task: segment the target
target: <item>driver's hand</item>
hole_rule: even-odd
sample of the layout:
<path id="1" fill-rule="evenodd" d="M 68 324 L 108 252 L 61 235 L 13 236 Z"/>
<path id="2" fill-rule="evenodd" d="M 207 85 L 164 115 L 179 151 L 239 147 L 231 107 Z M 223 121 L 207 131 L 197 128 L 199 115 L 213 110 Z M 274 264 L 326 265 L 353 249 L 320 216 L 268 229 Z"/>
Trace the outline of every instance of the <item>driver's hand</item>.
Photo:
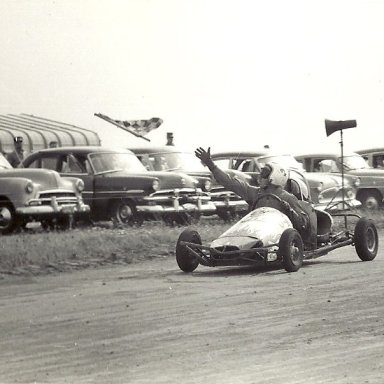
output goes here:
<path id="1" fill-rule="evenodd" d="M 213 162 L 211 158 L 210 150 L 210 146 L 207 151 L 205 150 L 201 147 L 200 147 L 196 149 L 195 152 L 196 157 L 198 157 L 204 165 L 209 166 L 213 164 Z"/>

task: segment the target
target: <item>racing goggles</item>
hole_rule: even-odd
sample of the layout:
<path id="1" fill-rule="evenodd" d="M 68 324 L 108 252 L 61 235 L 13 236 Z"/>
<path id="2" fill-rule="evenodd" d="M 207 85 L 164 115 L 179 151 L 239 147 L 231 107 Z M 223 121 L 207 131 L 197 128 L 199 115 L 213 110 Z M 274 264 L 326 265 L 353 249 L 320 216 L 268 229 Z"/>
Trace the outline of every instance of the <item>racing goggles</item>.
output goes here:
<path id="1" fill-rule="evenodd" d="M 272 171 L 272 170 L 271 166 L 267 164 L 268 165 L 266 165 L 261 169 L 260 176 L 261 178 L 266 179 L 269 177 Z"/>

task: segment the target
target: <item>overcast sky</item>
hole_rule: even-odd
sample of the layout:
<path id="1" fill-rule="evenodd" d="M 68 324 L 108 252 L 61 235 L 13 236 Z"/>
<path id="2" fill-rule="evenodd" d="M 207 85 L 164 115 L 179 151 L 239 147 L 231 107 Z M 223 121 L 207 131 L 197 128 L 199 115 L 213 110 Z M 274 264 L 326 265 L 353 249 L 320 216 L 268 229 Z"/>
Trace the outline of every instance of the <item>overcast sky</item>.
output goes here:
<path id="1" fill-rule="evenodd" d="M 0 81 L 0 114 L 28 113 L 96 130 L 106 145 L 136 142 L 134 137 L 95 117 L 94 113 L 99 112 L 121 120 L 161 117 L 164 125 L 147 136 L 155 143 L 164 144 L 166 132 L 174 132 L 176 144 L 192 149 L 196 146 L 210 146 L 214 149 L 268 145 L 284 152 L 298 152 L 322 146 L 338 146 L 340 135 L 336 133 L 326 138 L 324 119 L 356 119 L 358 126 L 344 132 L 345 145 L 354 149 L 376 145 L 383 146 L 384 108 L 384 2 L 368 0 L 280 0 L 104 0 L 0 0 Z"/>

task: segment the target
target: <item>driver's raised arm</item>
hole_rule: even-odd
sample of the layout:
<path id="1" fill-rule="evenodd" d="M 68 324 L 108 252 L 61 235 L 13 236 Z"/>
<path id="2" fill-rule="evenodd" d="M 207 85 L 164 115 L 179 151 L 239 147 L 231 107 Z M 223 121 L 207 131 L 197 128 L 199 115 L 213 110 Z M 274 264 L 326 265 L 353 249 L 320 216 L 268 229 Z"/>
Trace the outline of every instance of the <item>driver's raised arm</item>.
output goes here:
<path id="1" fill-rule="evenodd" d="M 219 168 L 213 161 L 210 154 L 210 146 L 207 151 L 200 147 L 195 150 L 195 155 L 200 159 L 203 164 L 209 168 L 217 182 L 235 193 L 240 196 L 247 201 L 252 201 L 258 196 L 259 192 L 259 188 L 252 186 L 244 180 L 242 180 L 235 176 L 230 175 L 224 171 Z"/>

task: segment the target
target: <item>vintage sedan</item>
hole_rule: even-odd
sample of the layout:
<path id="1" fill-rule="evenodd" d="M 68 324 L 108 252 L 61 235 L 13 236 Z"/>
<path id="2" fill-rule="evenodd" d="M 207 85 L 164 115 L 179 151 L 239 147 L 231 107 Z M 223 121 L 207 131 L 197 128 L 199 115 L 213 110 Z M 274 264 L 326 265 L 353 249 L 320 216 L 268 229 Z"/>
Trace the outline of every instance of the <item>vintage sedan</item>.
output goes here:
<path id="1" fill-rule="evenodd" d="M 61 177 L 57 172 L 49 170 L 25 169 L 13 168 L 1 153 L 0 155 L 0 233 L 5 234 L 11 233 L 30 222 L 35 221 L 46 223 L 55 224 L 66 227 L 74 220 L 85 218 L 89 213 L 90 207 L 84 203 L 81 194 L 84 188 L 83 180 L 73 177 L 67 179 Z"/>
<path id="2" fill-rule="evenodd" d="M 384 169 L 384 148 L 382 147 L 376 147 L 372 148 L 368 148 L 366 149 L 356 150 L 355 152 L 361 155 L 365 160 L 370 167 L 380 169 Z"/>
<path id="3" fill-rule="evenodd" d="M 336 212 L 340 210 L 359 207 L 361 204 L 356 198 L 356 186 L 360 181 L 357 177 L 347 177 L 344 181 L 344 197 L 342 193 L 343 189 L 342 180 L 339 175 L 330 174 L 318 174 L 310 172 L 306 172 L 305 176 L 308 182 L 311 192 L 311 197 L 317 209 Z M 217 152 L 212 154 L 212 158 L 217 165 L 223 169 L 229 168 L 242 171 L 252 176 L 252 184 L 258 186 L 258 176 L 263 166 L 269 162 L 274 162 L 282 164 L 286 167 L 303 171 L 302 165 L 291 155 L 274 154 L 268 150 L 263 150 Z"/>
<path id="4" fill-rule="evenodd" d="M 359 154 L 352 152 L 345 152 L 343 155 L 343 173 L 346 175 L 351 175 L 359 178 L 360 183 L 357 187 L 357 198 L 362 204 L 365 209 L 376 210 L 383 206 L 384 190 L 384 169 L 375 169 L 369 166 L 364 158 Z M 303 166 L 309 172 L 325 172 L 340 175 L 342 171 L 341 158 L 341 154 L 334 152 L 320 152 L 316 153 L 308 153 L 294 156 Z"/>
<path id="5" fill-rule="evenodd" d="M 247 213 L 249 207 L 246 201 L 233 192 L 226 189 L 221 185 L 216 182 L 211 173 L 196 157 L 192 152 L 184 151 L 174 146 L 161 146 L 143 145 L 141 146 L 130 146 L 129 148 L 149 170 L 160 170 L 170 172 L 183 172 L 198 179 L 201 187 L 203 191 L 208 192 L 216 208 L 214 212 L 207 213 L 207 215 L 211 215 L 215 213 L 224 220 L 228 220 L 233 219 L 237 214 L 242 215 Z M 245 175 L 238 171 L 228 170 L 229 173 L 234 173 L 239 177 L 247 181 L 251 180 L 250 176 Z"/>
<path id="6" fill-rule="evenodd" d="M 157 216 L 169 221 L 171 217 L 178 221 L 183 223 L 190 217 L 197 213 L 214 210 L 215 208 L 210 202 L 209 196 L 200 189 L 196 179 L 187 175 L 176 173 L 170 174 L 166 172 L 149 172 L 131 151 L 125 149 L 107 148 L 99 146 L 74 146 L 40 150 L 31 154 L 24 160 L 23 165 L 29 168 L 46 168 L 55 170 L 65 177 L 77 177 L 82 179 L 85 185 L 83 195 L 85 200 L 91 207 L 91 213 L 94 220 L 112 220 L 122 224 L 142 223 L 143 218 Z"/>

